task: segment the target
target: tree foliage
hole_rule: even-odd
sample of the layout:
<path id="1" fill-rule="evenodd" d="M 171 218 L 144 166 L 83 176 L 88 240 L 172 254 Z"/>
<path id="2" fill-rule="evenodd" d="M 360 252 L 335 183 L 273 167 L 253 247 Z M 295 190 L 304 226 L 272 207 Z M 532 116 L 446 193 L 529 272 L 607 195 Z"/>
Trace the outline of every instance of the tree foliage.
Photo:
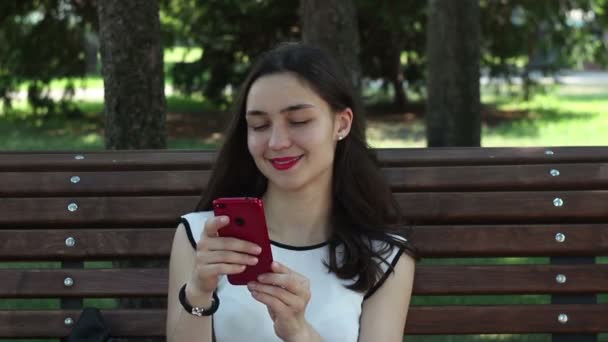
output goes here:
<path id="1" fill-rule="evenodd" d="M 608 43 L 603 36 L 607 31 L 606 14 L 608 0 L 554 0 L 550 1 L 502 0 L 481 0 L 482 11 L 481 22 L 484 38 L 482 64 L 490 77 L 511 78 L 515 76 L 522 77 L 524 96 L 528 97 L 534 82 L 530 74 L 535 71 L 545 75 L 551 75 L 562 68 L 580 67 L 584 61 L 593 61 L 605 65 L 608 61 Z"/>
<path id="2" fill-rule="evenodd" d="M 192 0 L 164 0 L 162 4 L 162 22 L 165 28 L 165 37 L 172 43 L 202 48 L 203 53 L 200 59 L 189 63 L 185 62 L 174 65 L 170 72 L 174 85 L 188 95 L 198 91 L 213 102 L 226 104 L 229 99 L 224 92 L 229 86 L 237 87 L 253 58 L 282 41 L 296 40 L 300 37 L 297 12 L 297 0 L 224 0 L 220 1 Z"/>
<path id="3" fill-rule="evenodd" d="M 34 109 L 44 108 L 51 113 L 55 111 L 55 104 L 49 99 L 48 86 L 51 80 L 58 78 L 70 78 L 83 76 L 85 72 L 84 42 L 83 33 L 90 23 L 92 6 L 91 1 L 46 0 L 30 1 L 0 1 L 0 97 L 6 108 L 11 106 L 11 94 L 16 91 L 18 86 L 26 81 L 28 98 Z M 68 85 L 63 97 L 68 99 L 72 93 L 73 86 Z M 61 101 L 63 111 L 66 102 Z"/>
<path id="4" fill-rule="evenodd" d="M 201 58 L 193 62 L 180 62 L 171 67 L 168 76 L 178 90 L 186 94 L 198 93 L 218 103 L 230 103 L 230 90 L 237 87 L 253 58 L 281 41 L 301 39 L 298 0 L 160 0 L 163 44 L 166 48 L 178 45 L 203 49 Z M 480 0 L 482 36 L 482 68 L 490 77 L 523 77 L 525 89 L 532 90 L 534 71 L 549 74 L 559 69 L 579 66 L 587 60 L 604 65 L 608 64 L 608 0 Z M 96 0 L 22 0 L 0 2 L 0 97 L 7 105 L 18 86 L 28 84 L 31 103 L 41 108 L 54 108 L 48 96 L 48 85 L 51 79 L 82 76 L 86 73 L 84 34 L 97 31 Z M 403 84 L 411 90 L 422 92 L 425 79 L 426 12 L 427 1 L 413 0 L 354 0 L 357 7 L 361 52 L 362 74 L 364 78 L 382 80 L 387 88 L 392 86 L 396 104 L 402 106 L 407 103 Z M 68 87 L 66 99 L 71 95 Z"/>
<path id="5" fill-rule="evenodd" d="M 408 102 L 404 89 L 404 84 L 420 94 L 424 86 L 423 72 L 425 67 L 424 48 L 425 50 L 426 5 L 424 1 L 409 0 L 405 1 L 379 0 L 381 1 L 359 0 L 358 4 L 359 25 L 362 49 L 361 54 L 361 61 L 364 75 L 369 78 L 383 80 L 385 89 L 392 85 L 395 98 L 394 103 L 396 107 L 403 108 Z"/>

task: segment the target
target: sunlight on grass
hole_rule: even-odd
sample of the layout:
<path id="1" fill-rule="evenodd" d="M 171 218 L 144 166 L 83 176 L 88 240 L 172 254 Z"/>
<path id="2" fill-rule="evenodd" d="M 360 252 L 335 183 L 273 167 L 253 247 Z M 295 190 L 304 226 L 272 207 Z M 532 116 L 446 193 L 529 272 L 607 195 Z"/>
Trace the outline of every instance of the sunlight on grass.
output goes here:
<path id="1" fill-rule="evenodd" d="M 50 82 L 50 89 L 57 91 L 62 91 L 71 82 L 76 89 L 94 88 L 104 88 L 104 83 L 103 79 L 101 75 L 92 75 L 79 78 L 65 78 L 55 79 Z M 18 90 L 27 92 L 28 87 L 28 83 L 24 83 L 19 86 Z"/>
<path id="2" fill-rule="evenodd" d="M 496 125 L 486 125 L 483 130 L 482 146 L 495 146 L 575 146 L 608 145 L 608 136 L 605 132 L 608 125 L 608 117 L 605 112 L 608 107 L 608 87 L 587 87 L 587 91 L 581 94 L 576 88 L 564 87 L 558 87 L 545 94 L 538 95 L 530 102 L 519 101 L 511 99 L 485 97 L 486 102 L 493 100 L 498 103 L 497 108 L 503 111 L 510 112 L 522 116 Z"/>
<path id="3" fill-rule="evenodd" d="M 196 47 L 175 47 L 168 49 L 164 49 L 164 63 L 174 63 L 183 62 L 190 63 L 200 59 L 203 53 L 203 49 Z"/>
<path id="4" fill-rule="evenodd" d="M 216 111 L 211 103 L 202 96 L 198 95 L 194 95 L 190 97 L 179 95 L 172 95 L 166 97 L 166 106 L 168 112 L 187 113 L 199 113 L 205 111 Z M 13 102 L 10 112 L 4 112 L 0 106 L 0 118 L 15 119 L 30 119 L 35 116 L 32 108 L 26 100 Z M 74 106 L 88 116 L 100 116 L 103 114 L 104 106 L 103 98 L 98 100 L 80 101 L 74 101 Z M 44 112 L 37 115 L 44 118 Z M 55 115 L 59 117 L 62 115 Z"/>
<path id="5" fill-rule="evenodd" d="M 387 122 L 380 120 L 376 120 L 372 118 L 367 121 L 366 134 L 369 145 L 374 148 L 383 148 L 388 147 L 392 148 L 403 147 L 426 147 L 426 136 L 424 124 L 421 120 L 412 121 L 407 125 L 401 124 L 398 122 L 392 121 Z"/>
<path id="6" fill-rule="evenodd" d="M 485 120 L 482 130 L 482 147 L 569 146 L 597 146 L 608 145 L 608 116 L 606 112 L 608 105 L 608 87 L 573 87 L 559 86 L 549 88 L 546 94 L 539 94 L 528 102 L 504 96 L 499 98 L 487 91 L 483 92 L 482 102 L 487 105 L 492 104 L 503 113 L 514 116 L 503 118 L 499 117 L 493 120 Z M 425 128 L 424 119 L 419 118 L 411 121 L 375 122 L 373 118 L 368 121 L 367 136 L 371 147 L 426 147 Z"/>

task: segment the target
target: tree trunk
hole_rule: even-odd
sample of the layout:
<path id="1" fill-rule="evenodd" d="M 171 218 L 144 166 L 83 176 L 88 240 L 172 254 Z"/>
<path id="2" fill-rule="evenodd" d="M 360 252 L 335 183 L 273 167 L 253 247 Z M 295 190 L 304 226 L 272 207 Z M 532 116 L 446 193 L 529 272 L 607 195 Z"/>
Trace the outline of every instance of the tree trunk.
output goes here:
<path id="1" fill-rule="evenodd" d="M 159 5 L 157 0 L 105 0 L 97 2 L 100 30 L 100 46 L 105 95 L 106 137 L 106 149 L 114 150 L 123 149 L 161 149 L 166 147 L 164 76 L 159 16 Z M 130 308 L 166 308 L 166 298 L 120 299 L 120 306 Z M 168 267 L 166 260 L 156 260 L 132 261 L 114 261 L 114 267 Z M 136 341 L 163 341 L 163 338 L 145 338 Z M 117 341 L 126 341 L 129 339 L 117 339 Z"/>
<path id="2" fill-rule="evenodd" d="M 119 149 L 153 149 L 166 148 L 164 77 L 162 48 L 161 44 L 158 0 L 106 0 L 98 2 L 98 10 L 100 30 L 100 47 L 104 80 L 106 124 L 105 128 L 106 148 L 114 150 Z"/>
<path id="3" fill-rule="evenodd" d="M 480 12 L 478 0 L 430 0 L 427 34 L 428 84 L 426 120 L 427 126 L 427 141 L 429 147 L 446 146 L 480 146 L 481 141 L 481 122 L 479 80 L 480 76 L 479 66 L 480 52 Z"/>
<path id="4" fill-rule="evenodd" d="M 306 43 L 318 46 L 329 52 L 344 68 L 344 72 L 349 76 L 358 98 L 355 100 L 360 101 L 361 83 L 361 70 L 359 58 L 360 50 L 356 8 L 353 0 L 301 0 L 300 5 L 300 16 L 302 24 L 302 40 Z M 356 113 L 364 124 L 363 113 Z"/>

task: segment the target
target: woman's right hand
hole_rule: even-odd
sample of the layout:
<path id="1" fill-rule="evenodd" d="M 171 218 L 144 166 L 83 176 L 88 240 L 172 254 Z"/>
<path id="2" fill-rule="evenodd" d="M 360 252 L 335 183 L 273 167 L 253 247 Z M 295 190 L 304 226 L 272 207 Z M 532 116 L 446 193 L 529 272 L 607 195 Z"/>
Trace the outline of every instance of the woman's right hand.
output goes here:
<path id="1" fill-rule="evenodd" d="M 209 302 L 215 289 L 217 288 L 220 276 L 225 275 L 237 274 L 243 272 L 247 265 L 255 265 L 258 261 L 257 255 L 261 253 L 261 247 L 253 243 L 243 240 L 235 238 L 218 236 L 218 230 L 228 225 L 230 219 L 226 216 L 211 217 L 207 220 L 196 249 L 196 257 L 194 270 L 191 278 L 186 287 L 186 296 L 193 305 L 197 304 L 198 300 L 190 300 L 196 298 L 205 303 Z"/>

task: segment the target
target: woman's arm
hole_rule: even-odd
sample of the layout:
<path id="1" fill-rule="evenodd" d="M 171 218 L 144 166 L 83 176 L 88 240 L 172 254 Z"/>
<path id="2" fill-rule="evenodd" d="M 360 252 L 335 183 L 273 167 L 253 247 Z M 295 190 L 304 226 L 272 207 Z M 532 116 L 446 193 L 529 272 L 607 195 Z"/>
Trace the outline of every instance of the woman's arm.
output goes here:
<path id="1" fill-rule="evenodd" d="M 186 231 L 184 226 L 180 224 L 177 229 L 175 234 L 171 252 L 170 265 L 170 274 L 168 294 L 167 323 L 166 329 L 167 341 L 191 341 L 212 342 L 212 324 L 211 316 L 198 317 L 187 313 L 178 300 L 178 293 L 182 285 L 186 283 L 191 279 L 195 263 L 196 254 L 191 245 L 187 237 Z M 194 304 L 200 302 L 204 308 L 210 305 L 201 303 L 210 303 L 210 299 L 200 298 L 188 299 Z"/>
<path id="2" fill-rule="evenodd" d="M 360 325 L 360 329 L 359 342 L 376 341 L 399 342 L 403 341 L 404 329 L 411 296 L 414 276 L 415 263 L 414 259 L 406 254 L 402 254 L 394 268 L 394 273 L 390 274 L 380 288 L 368 298 L 363 303 Z"/>

